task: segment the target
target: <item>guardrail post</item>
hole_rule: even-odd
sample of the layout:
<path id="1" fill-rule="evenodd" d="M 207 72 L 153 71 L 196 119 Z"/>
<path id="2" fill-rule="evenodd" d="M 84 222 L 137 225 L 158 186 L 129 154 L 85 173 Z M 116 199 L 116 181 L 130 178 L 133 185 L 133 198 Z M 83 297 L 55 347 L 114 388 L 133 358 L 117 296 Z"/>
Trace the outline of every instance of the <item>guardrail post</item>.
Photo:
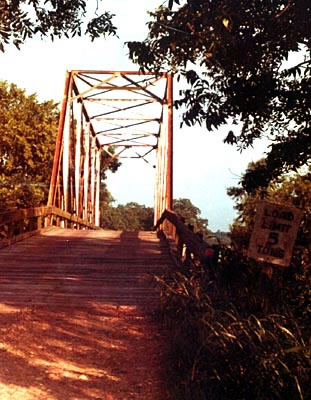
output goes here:
<path id="1" fill-rule="evenodd" d="M 24 220 L 20 220 L 19 222 L 18 220 L 19 232 L 21 234 L 23 233 L 25 228 L 25 224 Z"/>
<path id="2" fill-rule="evenodd" d="M 37 229 L 42 229 L 43 225 L 43 219 L 40 215 L 37 219 Z"/>
<path id="3" fill-rule="evenodd" d="M 10 239 L 13 237 L 14 227 L 14 226 L 13 222 L 9 223 L 8 222 L 7 229 L 7 238 Z"/>

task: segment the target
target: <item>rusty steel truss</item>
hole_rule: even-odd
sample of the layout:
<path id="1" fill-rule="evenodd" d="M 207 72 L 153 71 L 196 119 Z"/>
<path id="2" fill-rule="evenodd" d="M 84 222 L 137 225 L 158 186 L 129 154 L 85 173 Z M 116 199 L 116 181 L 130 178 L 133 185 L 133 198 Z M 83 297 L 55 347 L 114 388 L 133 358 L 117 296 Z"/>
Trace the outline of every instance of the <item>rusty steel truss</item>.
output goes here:
<path id="1" fill-rule="evenodd" d="M 64 96 L 61 108 L 57 141 L 51 180 L 48 205 L 57 207 L 98 226 L 100 222 L 99 208 L 100 194 L 100 171 L 101 155 L 103 151 L 113 158 L 139 158 L 148 162 L 148 157 L 156 151 L 155 212 L 155 222 L 159 219 L 164 209 L 172 209 L 173 133 L 172 103 L 173 79 L 170 73 L 157 74 L 128 71 L 74 70 L 66 73 Z"/>

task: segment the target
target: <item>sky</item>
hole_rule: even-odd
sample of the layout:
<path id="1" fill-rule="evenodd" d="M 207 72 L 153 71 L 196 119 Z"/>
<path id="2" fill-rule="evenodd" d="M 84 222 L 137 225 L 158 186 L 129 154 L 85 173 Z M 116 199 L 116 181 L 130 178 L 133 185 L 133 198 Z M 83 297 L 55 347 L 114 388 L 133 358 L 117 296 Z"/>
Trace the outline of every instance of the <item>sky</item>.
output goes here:
<path id="1" fill-rule="evenodd" d="M 40 101 L 52 99 L 56 102 L 60 102 L 62 98 L 66 70 L 77 69 L 122 70 L 137 70 L 138 67 L 130 62 L 124 42 L 144 39 L 147 33 L 148 11 L 153 11 L 163 0 L 105 0 L 100 3 L 102 8 L 115 14 L 114 23 L 118 29 L 118 38 L 98 39 L 92 42 L 86 37 L 51 41 L 38 39 L 32 39 L 22 46 L 20 51 L 12 47 L 6 49 L 5 53 L 0 53 L 0 80 L 11 82 L 24 89 L 28 95 L 36 93 Z M 234 204 L 225 192 L 228 187 L 237 185 L 249 162 L 258 160 L 262 156 L 267 144 L 257 141 L 254 147 L 240 154 L 235 147 L 224 144 L 223 140 L 231 128 L 234 132 L 238 127 L 226 127 L 216 132 L 208 132 L 199 126 L 190 128 L 187 127 L 180 129 L 180 115 L 174 110 L 174 188 L 173 186 L 174 198 L 189 198 L 193 204 L 201 210 L 201 217 L 208 219 L 211 231 L 227 231 L 235 215 Z M 132 201 L 152 207 L 154 198 L 154 169 L 142 160 L 131 160 L 123 163 L 117 173 L 108 175 L 107 185 L 117 205 Z M 96 10 L 96 1 L 89 1 L 91 13 L 92 4 Z M 175 84 L 174 97 L 179 93 Z"/>

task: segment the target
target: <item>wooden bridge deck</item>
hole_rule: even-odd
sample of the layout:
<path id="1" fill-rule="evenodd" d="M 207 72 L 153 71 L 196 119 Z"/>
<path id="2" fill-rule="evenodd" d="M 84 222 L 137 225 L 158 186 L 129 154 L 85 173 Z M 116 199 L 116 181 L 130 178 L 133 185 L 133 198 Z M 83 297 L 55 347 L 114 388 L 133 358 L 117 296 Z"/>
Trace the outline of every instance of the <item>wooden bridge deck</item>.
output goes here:
<path id="1" fill-rule="evenodd" d="M 150 285 L 150 274 L 159 272 L 168 266 L 169 260 L 165 244 L 161 243 L 154 232 L 125 233 L 114 231 L 81 231 L 52 228 L 52 229 L 10 247 L 5 248 L 0 251 L 0 282 L 1 286 L 0 303 L 11 304 L 35 305 L 42 304 L 61 304 L 65 307 L 86 304 L 93 301 L 103 301 L 118 305 L 140 304 L 146 304 L 155 299 L 156 294 Z"/>
<path id="2" fill-rule="evenodd" d="M 152 283 L 151 274 L 160 272 L 169 267 L 171 261 L 166 244 L 160 241 L 154 232 L 126 233 L 105 231 L 77 231 L 52 228 L 15 245 L 0 250 L 0 399 L 49 400 L 161 400 L 168 399 L 163 372 L 163 355 L 165 351 L 165 342 L 157 324 L 149 313 L 156 308 L 160 295 Z"/>

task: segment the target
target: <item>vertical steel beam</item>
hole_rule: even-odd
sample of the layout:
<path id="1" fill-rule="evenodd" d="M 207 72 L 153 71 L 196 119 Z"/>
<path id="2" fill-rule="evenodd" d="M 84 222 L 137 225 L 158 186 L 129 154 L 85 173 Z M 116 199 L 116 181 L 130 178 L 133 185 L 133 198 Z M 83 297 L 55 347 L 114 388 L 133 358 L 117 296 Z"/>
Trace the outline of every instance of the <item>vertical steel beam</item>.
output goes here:
<path id="1" fill-rule="evenodd" d="M 161 121 L 160 134 L 158 144 L 157 159 L 156 187 L 155 192 L 155 218 L 154 222 L 156 223 L 166 208 L 167 209 L 173 209 L 173 74 L 166 74 L 166 80 L 165 103 L 163 109 Z"/>
<path id="2" fill-rule="evenodd" d="M 62 164 L 63 186 L 62 184 L 63 190 L 63 197 L 64 201 L 63 208 L 64 211 L 69 211 L 69 168 L 70 146 L 70 114 L 67 109 L 63 132 L 63 151 Z"/>
<path id="3" fill-rule="evenodd" d="M 69 91 L 71 78 L 71 72 L 66 71 L 64 93 L 60 115 L 58 131 L 55 150 L 54 159 L 51 178 L 50 185 L 48 201 L 48 205 L 51 206 L 55 205 L 56 190 L 59 174 L 60 165 L 63 139 L 63 133 L 67 107 L 67 103 L 69 95 Z"/>
<path id="4" fill-rule="evenodd" d="M 167 107 L 168 105 L 167 111 L 168 115 L 167 116 L 167 146 L 166 151 L 167 151 L 166 155 L 167 159 L 166 161 L 167 165 L 166 176 L 166 207 L 172 210 L 173 206 L 173 76 L 170 72 L 167 75 Z"/>
<path id="5" fill-rule="evenodd" d="M 95 178 L 96 158 L 95 154 L 96 150 L 96 138 L 93 136 L 90 137 L 91 141 L 90 162 L 90 192 L 91 190 L 90 197 L 90 222 L 94 224 L 95 222 Z"/>
<path id="6" fill-rule="evenodd" d="M 96 186 L 95 205 L 95 224 L 96 226 L 100 226 L 100 180 L 100 151 L 97 147 L 96 152 Z"/>
<path id="7" fill-rule="evenodd" d="M 84 175 L 83 179 L 84 183 L 84 195 L 83 214 L 83 218 L 88 221 L 89 211 L 89 206 L 88 202 L 89 198 L 88 194 L 89 192 L 89 167 L 90 139 L 90 124 L 88 121 L 87 126 L 87 127 L 84 132 L 84 152 L 85 156 L 84 163 Z"/>
<path id="8" fill-rule="evenodd" d="M 81 147 L 81 142 L 82 120 L 82 108 L 79 102 L 78 105 L 76 132 L 76 136 L 75 155 L 75 211 L 78 218 L 81 214 L 80 213 L 80 169 Z"/>
<path id="9" fill-rule="evenodd" d="M 86 157 L 82 154 L 80 154 L 80 167 L 79 172 L 80 170 L 79 185 L 79 208 L 78 206 L 79 214 L 76 215 L 80 218 L 83 218 L 83 214 L 84 194 L 84 159 Z M 81 134 L 82 141 L 83 143 L 83 131 L 82 129 Z M 81 146 L 81 151 L 83 150 L 83 146 L 82 148 Z M 82 143 L 81 144 L 82 147 Z"/>
<path id="10" fill-rule="evenodd" d="M 72 214 L 74 214 L 75 210 L 75 152 L 76 132 L 75 121 L 74 108 L 74 104 L 71 104 L 70 121 L 70 132 L 69 155 L 69 207 L 68 211 Z"/>
<path id="11" fill-rule="evenodd" d="M 161 197 L 162 197 L 161 193 L 162 187 L 161 183 L 162 169 L 162 165 L 161 161 L 162 157 L 162 145 L 161 147 L 162 142 L 161 129 L 158 141 L 157 156 L 156 173 L 155 178 L 154 199 L 154 224 L 155 226 L 157 222 L 160 217 L 161 213 Z"/>
<path id="12" fill-rule="evenodd" d="M 162 140 L 161 147 L 161 178 L 160 185 L 161 189 L 160 192 L 161 196 L 160 203 L 161 201 L 160 213 L 159 218 L 167 207 L 167 151 L 167 106 L 165 106 L 164 109 L 165 110 L 162 128 L 161 137 L 162 135 L 161 142 Z"/>
<path id="13" fill-rule="evenodd" d="M 158 185 L 159 186 L 158 181 L 159 183 L 159 144 L 158 145 L 156 160 L 156 171 L 155 176 L 154 195 L 154 224 L 155 226 L 158 220 L 159 208 Z"/>

